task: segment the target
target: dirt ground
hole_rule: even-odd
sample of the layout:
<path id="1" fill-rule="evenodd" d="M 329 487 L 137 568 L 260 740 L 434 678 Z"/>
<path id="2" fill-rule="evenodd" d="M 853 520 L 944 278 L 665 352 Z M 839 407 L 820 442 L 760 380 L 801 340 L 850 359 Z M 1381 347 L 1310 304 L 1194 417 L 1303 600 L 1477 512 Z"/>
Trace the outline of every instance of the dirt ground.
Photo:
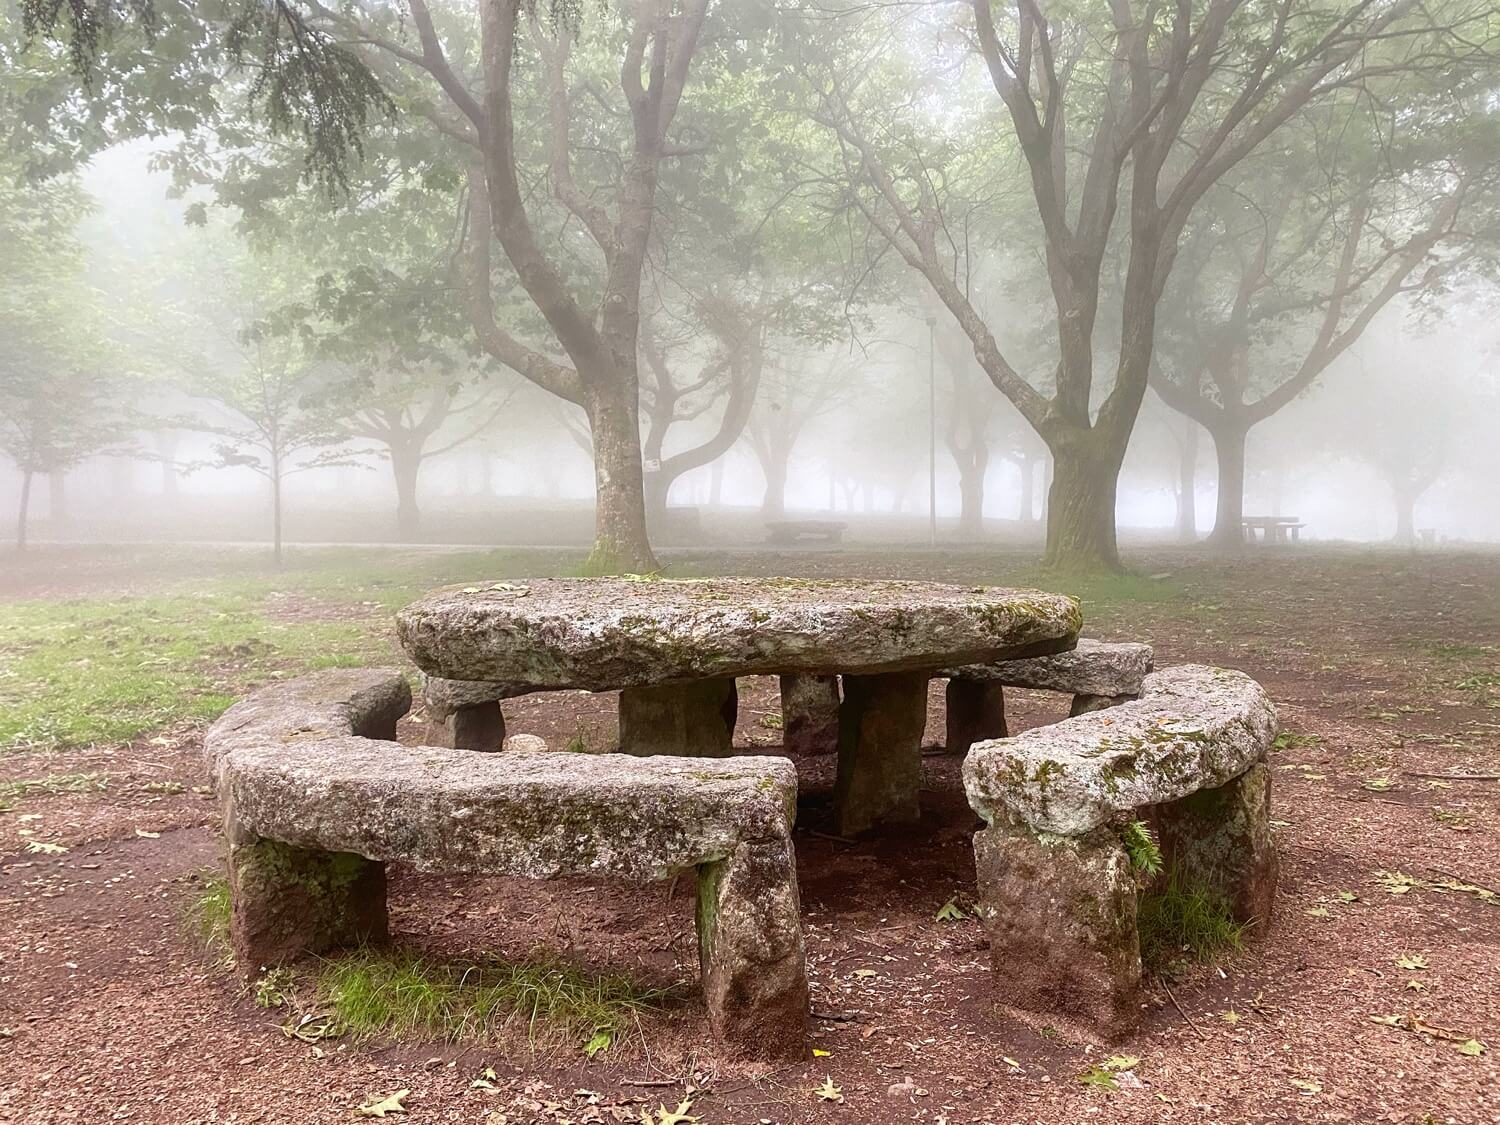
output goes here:
<path id="1" fill-rule="evenodd" d="M 0 780 L 97 774 L 107 787 L 25 795 L 0 817 L 0 1122 L 344 1122 L 362 1119 L 356 1107 L 403 1089 L 410 1122 L 935 1122 L 1499 1122 L 1500 1099 L 1500 555 L 1304 551 L 1226 562 L 1166 550 L 1132 560 L 1142 574 L 1172 575 L 1171 595 L 1121 596 L 1089 608 L 1089 635 L 1153 641 L 1159 665 L 1196 659 L 1244 669 L 1266 684 L 1291 735 L 1273 755 L 1281 880 L 1274 923 L 1221 966 L 1150 984 L 1140 1032 L 1105 1049 L 1000 1019 L 988 1003 L 992 967 L 976 920 L 938 921 L 944 903 L 971 901 L 973 816 L 962 797 L 957 760 L 942 754 L 942 692 L 930 697 L 922 825 L 850 844 L 827 834 L 833 757 L 802 758 L 797 848 L 815 1016 L 809 1059 L 776 1069 L 721 1056 L 707 1038 L 698 995 L 691 886 L 432 878 L 395 871 L 390 896 L 397 941 L 434 956 L 524 956 L 539 948 L 675 990 L 630 1039 L 589 1062 L 574 1049 L 534 1053 L 521 1037 L 494 1043 L 298 1041 L 280 1030 L 286 1013 L 260 1008 L 192 935 L 183 918 L 220 858 L 214 804 L 203 785 L 197 730 L 184 725 L 121 745 L 0 756 Z M 985 556 L 806 553 L 697 557 L 696 567 L 742 573 L 919 575 L 972 582 L 1003 578 Z M 614 735 L 612 698 L 571 693 L 520 699 L 507 709 L 510 730 L 605 748 Z M 744 683 L 737 747 L 775 752 L 773 682 Z M 1060 717 L 1062 698 L 1016 691 L 1006 698 L 1017 728 Z M 1112 1052 L 1140 1058 L 1115 1091 L 1079 1082 L 1079 1073 Z M 427 737 L 420 714 L 404 725 L 403 740 Z M 27 843 L 66 847 L 65 854 L 34 854 Z"/>

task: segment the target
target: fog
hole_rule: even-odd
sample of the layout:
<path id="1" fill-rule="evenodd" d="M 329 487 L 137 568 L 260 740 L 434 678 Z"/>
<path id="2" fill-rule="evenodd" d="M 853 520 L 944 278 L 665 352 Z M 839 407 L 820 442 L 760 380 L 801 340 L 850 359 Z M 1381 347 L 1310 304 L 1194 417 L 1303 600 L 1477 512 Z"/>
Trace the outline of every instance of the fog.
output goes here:
<path id="1" fill-rule="evenodd" d="M 91 58 L 76 57 L 66 17 L 25 30 L 15 9 L 4 15 L 5 231 L 14 267 L 3 283 L 0 486 L 17 542 L 135 540 L 591 544 L 630 568 L 651 563 L 651 544 L 760 543 L 771 520 L 840 520 L 851 543 L 989 543 L 1043 552 L 1051 564 L 1118 568 L 1134 542 L 1196 542 L 1239 551 L 1246 518 L 1298 524 L 1299 540 L 1436 546 L 1500 542 L 1496 280 L 1496 77 L 1483 6 L 1454 3 L 1372 17 L 1337 34 L 1309 21 L 1303 61 L 1260 88 L 1242 79 L 1263 46 L 1243 5 L 1225 7 L 1204 54 L 1173 55 L 1168 20 L 1142 43 L 1105 31 L 1098 13 L 1000 7 L 976 32 L 969 4 L 878 8 L 665 5 L 524 17 L 510 44 L 517 72 L 502 89 L 478 67 L 475 5 L 440 3 L 414 23 L 385 3 L 292 11 L 385 90 L 338 110 L 287 87 L 271 63 L 181 45 L 174 82 L 150 85 L 150 50 L 123 15 Z M 650 121 L 629 52 L 651 41 L 662 70 L 647 69 Z M 504 106 L 515 136 L 497 140 L 470 94 Z M 215 35 L 214 17 L 171 9 L 165 18 Z M 1193 96 L 1172 83 L 1196 61 L 1209 69 Z M 1356 41 L 1381 42 L 1379 66 L 1352 53 Z M 1131 77 L 1137 50 L 1161 72 Z M 1128 124 L 1153 95 L 1160 112 Z M 1238 90 L 1248 116 L 1224 116 Z"/>

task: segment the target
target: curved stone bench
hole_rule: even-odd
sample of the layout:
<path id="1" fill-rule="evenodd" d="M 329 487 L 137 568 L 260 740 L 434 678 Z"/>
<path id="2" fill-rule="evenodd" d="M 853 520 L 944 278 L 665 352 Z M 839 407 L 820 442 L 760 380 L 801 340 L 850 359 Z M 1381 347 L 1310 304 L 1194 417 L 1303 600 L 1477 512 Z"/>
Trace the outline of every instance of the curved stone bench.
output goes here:
<path id="1" fill-rule="evenodd" d="M 800 1052 L 809 1011 L 792 832 L 797 782 L 790 761 L 745 756 L 724 761 L 517 751 L 494 755 L 427 746 L 405 747 L 393 742 L 396 720 L 410 707 L 410 694 L 399 672 L 337 669 L 262 690 L 228 710 L 205 736 L 204 753 L 224 807 L 230 849 L 231 939 L 246 972 L 327 949 L 387 938 L 384 862 L 398 860 L 422 871 L 548 879 L 569 874 L 655 881 L 691 868 L 697 872 L 700 963 L 709 1019 L 716 1035 L 761 1054 Z"/>
<path id="2" fill-rule="evenodd" d="M 1040 1013 L 1110 1037 L 1126 1032 L 1139 1013 L 1140 948 L 1136 922 L 1139 882 L 1121 839 L 1127 822 L 1145 820 L 1155 833 L 1163 858 L 1162 880 L 1175 876 L 1186 887 L 1221 897 L 1239 921 L 1268 921 L 1275 887 L 1276 859 L 1270 836 L 1270 775 L 1264 758 L 1277 732 L 1276 711 L 1260 685 L 1239 671 L 1185 664 L 1146 675 L 1140 699 L 973 746 L 963 765 L 964 786 L 971 805 L 989 826 L 975 835 L 979 909 L 989 933 L 1000 1003 L 1020 1013 Z"/>
<path id="3" fill-rule="evenodd" d="M 945 669 L 943 674 L 949 678 L 946 690 L 947 735 L 945 745 L 949 753 L 965 754 L 973 743 L 987 739 L 1007 737 L 1003 689 L 1010 686 L 1072 694 L 1071 717 L 1139 698 L 1145 677 L 1152 671 L 1154 655 L 1151 645 L 1129 642 L 1106 642 L 1081 637 L 1073 650 L 1045 656 Z"/>

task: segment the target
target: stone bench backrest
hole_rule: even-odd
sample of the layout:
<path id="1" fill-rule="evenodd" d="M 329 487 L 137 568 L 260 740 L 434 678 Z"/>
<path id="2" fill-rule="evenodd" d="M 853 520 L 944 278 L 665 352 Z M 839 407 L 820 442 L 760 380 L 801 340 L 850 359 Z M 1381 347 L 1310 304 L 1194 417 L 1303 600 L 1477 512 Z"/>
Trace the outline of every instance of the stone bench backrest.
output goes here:
<path id="1" fill-rule="evenodd" d="M 1198 665 L 1180 665 L 1145 676 L 1141 699 L 1030 730 L 1014 737 L 977 743 L 971 748 L 962 768 L 969 803 L 987 823 L 1028 827 L 1031 831 L 1077 837 L 1121 814 L 1141 807 L 1176 800 L 1202 789 L 1217 788 L 1243 773 L 1267 751 L 1277 732 L 1276 711 L 1261 686 L 1241 672 Z"/>
<path id="2" fill-rule="evenodd" d="M 992 681 L 1007 686 L 1103 697 L 1139 696 L 1144 680 L 1153 668 L 1153 650 L 1150 645 L 1130 642 L 1106 642 L 1083 638 L 1073 650 L 1052 655 L 986 664 L 971 665 L 945 670 L 944 674 L 950 678 Z"/>
<path id="3" fill-rule="evenodd" d="M 710 761 L 665 757 L 519 752 L 492 754 L 394 743 L 356 735 L 356 726 L 410 705 L 405 683 L 396 672 L 365 672 L 309 677 L 259 693 L 228 711 L 205 737 L 205 755 L 237 826 L 259 836 L 303 847 L 350 852 L 375 860 L 406 862 L 422 870 L 548 878 L 569 874 L 654 879 L 727 857 L 742 841 L 788 839 L 795 812 L 796 770 L 785 758 L 749 757 Z"/>

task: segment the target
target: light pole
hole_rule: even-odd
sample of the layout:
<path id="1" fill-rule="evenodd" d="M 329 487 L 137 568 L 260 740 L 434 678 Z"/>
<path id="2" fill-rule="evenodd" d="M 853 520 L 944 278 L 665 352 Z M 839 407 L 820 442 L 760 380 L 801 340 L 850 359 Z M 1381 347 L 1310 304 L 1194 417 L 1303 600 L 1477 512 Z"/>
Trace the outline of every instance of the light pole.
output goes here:
<path id="1" fill-rule="evenodd" d="M 936 317 L 928 314 L 926 321 L 929 332 L 929 543 L 932 548 L 936 548 L 937 536 L 936 495 L 936 405 L 935 382 L 935 333 Z"/>

